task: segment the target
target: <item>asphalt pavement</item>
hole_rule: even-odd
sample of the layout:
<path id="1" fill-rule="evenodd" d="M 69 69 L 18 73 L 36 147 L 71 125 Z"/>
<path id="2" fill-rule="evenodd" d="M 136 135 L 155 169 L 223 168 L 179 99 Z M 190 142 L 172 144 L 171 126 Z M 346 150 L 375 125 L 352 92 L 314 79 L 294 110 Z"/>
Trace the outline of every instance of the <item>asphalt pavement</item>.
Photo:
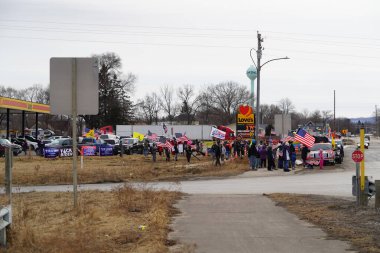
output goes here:
<path id="1" fill-rule="evenodd" d="M 186 197 L 177 204 L 182 213 L 173 222 L 172 227 L 173 231 L 169 235 L 169 239 L 175 240 L 180 243 L 171 248 L 171 252 L 188 252 L 183 250 L 187 247 L 194 248 L 196 253 L 269 253 L 344 253 L 351 252 L 349 243 L 336 240 L 326 239 L 326 234 L 320 229 L 300 220 L 296 216 L 277 206 L 268 198 L 258 195 L 191 195 Z"/>

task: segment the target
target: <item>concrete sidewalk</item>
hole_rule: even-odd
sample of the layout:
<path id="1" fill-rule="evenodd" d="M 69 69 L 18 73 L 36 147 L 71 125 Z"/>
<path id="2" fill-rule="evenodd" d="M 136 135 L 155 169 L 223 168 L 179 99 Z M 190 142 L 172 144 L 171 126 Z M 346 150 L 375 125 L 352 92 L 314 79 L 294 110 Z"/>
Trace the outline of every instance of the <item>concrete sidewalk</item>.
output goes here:
<path id="1" fill-rule="evenodd" d="M 169 239 L 179 241 L 179 244 L 196 245 L 195 252 L 204 253 L 270 253 L 288 252 L 293 253 L 341 253 L 351 252 L 349 243 L 336 240 L 326 240 L 326 234 L 321 230 L 299 219 L 282 208 L 275 206 L 271 200 L 261 195 L 188 195 L 176 205 L 182 213 L 175 219 L 172 225 L 173 231 L 169 235 Z M 183 252 L 178 246 L 172 247 L 172 252 Z"/>

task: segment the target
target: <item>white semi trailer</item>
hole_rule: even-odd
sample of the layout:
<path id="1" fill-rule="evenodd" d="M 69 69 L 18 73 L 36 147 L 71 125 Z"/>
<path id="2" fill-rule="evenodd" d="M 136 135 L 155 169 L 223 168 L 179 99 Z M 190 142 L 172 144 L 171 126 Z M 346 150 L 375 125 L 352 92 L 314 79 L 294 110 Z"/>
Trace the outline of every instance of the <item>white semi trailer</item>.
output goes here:
<path id="1" fill-rule="evenodd" d="M 166 134 L 163 125 L 116 125 L 116 135 L 121 136 L 132 136 L 134 131 L 145 135 L 149 132 L 164 136 L 170 137 L 175 136 L 176 133 L 186 134 L 186 136 L 190 139 L 207 140 L 211 140 L 210 134 L 212 126 L 210 125 L 166 125 L 167 129 Z"/>

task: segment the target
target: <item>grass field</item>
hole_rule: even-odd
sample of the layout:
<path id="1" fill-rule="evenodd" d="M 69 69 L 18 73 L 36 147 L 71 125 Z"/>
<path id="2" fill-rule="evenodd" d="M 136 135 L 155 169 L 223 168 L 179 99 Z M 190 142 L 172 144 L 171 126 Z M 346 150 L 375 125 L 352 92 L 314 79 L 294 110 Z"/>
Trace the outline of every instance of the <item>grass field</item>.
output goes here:
<path id="1" fill-rule="evenodd" d="M 210 157 L 199 157 L 200 161 L 193 157 L 189 165 L 184 157 L 180 156 L 178 161 L 165 162 L 161 157 L 158 157 L 157 162 L 153 163 L 150 157 L 146 158 L 141 155 L 131 155 L 122 157 L 117 156 L 109 157 L 84 157 L 84 165 L 81 170 L 80 159 L 78 159 L 78 183 L 126 182 L 133 181 L 154 181 L 167 180 L 171 181 L 184 180 L 199 177 L 222 177 L 236 175 L 248 170 L 248 162 L 247 158 L 242 160 L 238 159 L 226 163 L 220 167 L 216 167 L 213 165 Z M 22 185 L 41 185 L 68 184 L 72 184 L 72 158 L 66 158 L 48 159 L 40 157 L 33 157 L 22 156 L 18 157 L 14 157 L 13 176 L 13 183 L 15 186 Z M 0 175 L 4 175 L 4 165 L 0 169 Z M 4 184 L 4 177 L 0 177 L 0 184 Z M 4 163 L 4 158 L 0 158 L 0 163 Z"/>
<path id="2" fill-rule="evenodd" d="M 154 192 L 144 187 L 137 189 L 125 186 L 109 192 L 89 191 L 79 193 L 79 207 L 74 211 L 71 193 L 54 193 L 38 192 L 18 194 L 13 194 L 13 219 L 12 228 L 7 235 L 10 242 L 8 251 L 0 250 L 0 252 L 60 252 L 64 253 L 107 252 L 159 253 L 168 251 L 167 234 L 169 230 L 168 226 L 172 216 L 177 212 L 172 206 L 179 197 L 181 193 L 164 191 Z"/>

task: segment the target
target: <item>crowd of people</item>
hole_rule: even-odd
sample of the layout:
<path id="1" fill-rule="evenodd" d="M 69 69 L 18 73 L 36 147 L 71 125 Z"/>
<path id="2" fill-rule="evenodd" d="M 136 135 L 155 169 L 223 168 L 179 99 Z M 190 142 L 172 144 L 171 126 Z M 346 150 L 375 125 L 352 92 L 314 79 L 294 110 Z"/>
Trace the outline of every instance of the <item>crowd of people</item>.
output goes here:
<path id="1" fill-rule="evenodd" d="M 288 172 L 295 169 L 296 165 L 296 150 L 292 141 L 284 142 L 280 141 L 277 145 L 272 145 L 261 141 L 258 143 L 253 139 L 252 141 L 246 140 L 235 141 L 232 143 L 225 141 L 223 142 L 219 140 L 215 141 L 214 142 L 211 148 L 211 152 L 215 166 L 221 166 L 222 161 L 230 159 L 231 155 L 235 158 L 239 158 L 243 159 L 244 156 L 247 156 L 249 160 L 249 169 L 256 171 L 260 168 L 266 168 L 270 171 L 281 169 L 285 172 Z M 309 151 L 305 145 L 302 149 L 302 159 L 306 165 L 306 158 Z"/>

